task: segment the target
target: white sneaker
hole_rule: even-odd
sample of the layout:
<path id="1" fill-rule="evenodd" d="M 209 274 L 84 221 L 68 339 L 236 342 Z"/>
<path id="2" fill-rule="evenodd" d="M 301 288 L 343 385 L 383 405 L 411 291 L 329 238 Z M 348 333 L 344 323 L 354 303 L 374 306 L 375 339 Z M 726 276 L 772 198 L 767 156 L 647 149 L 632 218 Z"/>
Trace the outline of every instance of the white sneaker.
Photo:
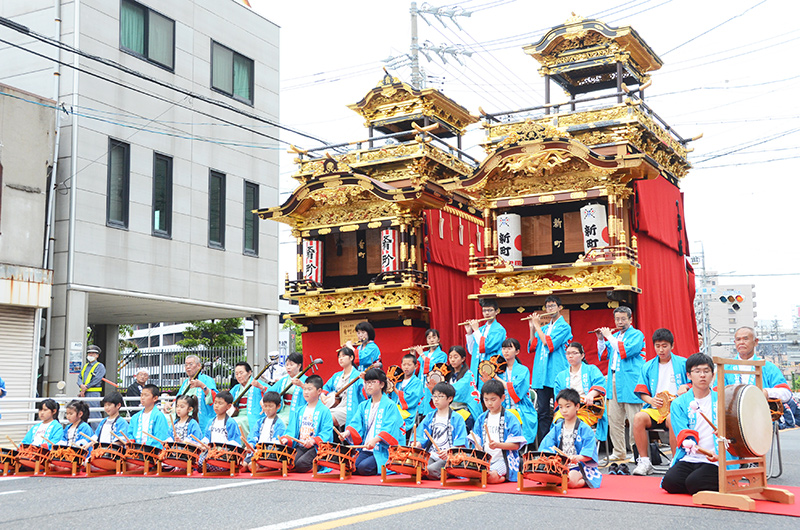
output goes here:
<path id="1" fill-rule="evenodd" d="M 643 476 L 652 474 L 655 470 L 649 458 L 639 457 L 637 460 L 637 466 L 632 472 L 633 475 L 638 475 Z"/>

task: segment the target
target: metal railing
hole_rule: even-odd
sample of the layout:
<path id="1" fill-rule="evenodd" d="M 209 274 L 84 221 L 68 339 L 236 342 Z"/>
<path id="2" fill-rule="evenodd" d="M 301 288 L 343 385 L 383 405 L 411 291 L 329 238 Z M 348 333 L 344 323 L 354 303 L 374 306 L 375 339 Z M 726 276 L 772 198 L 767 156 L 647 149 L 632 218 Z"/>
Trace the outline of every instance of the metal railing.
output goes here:
<path id="1" fill-rule="evenodd" d="M 119 372 L 117 380 L 120 392 L 124 395 L 128 387 L 133 384 L 137 373 L 142 369 L 146 369 L 149 374 L 148 382 L 157 385 L 162 392 L 173 392 L 177 390 L 182 382 L 187 376 L 184 368 L 185 358 L 189 355 L 198 355 L 204 363 L 203 373 L 213 378 L 219 390 L 230 390 L 235 363 L 247 360 L 247 352 L 245 347 L 231 347 L 229 348 L 195 349 L 180 348 L 174 349 L 140 350 L 129 356 Z"/>

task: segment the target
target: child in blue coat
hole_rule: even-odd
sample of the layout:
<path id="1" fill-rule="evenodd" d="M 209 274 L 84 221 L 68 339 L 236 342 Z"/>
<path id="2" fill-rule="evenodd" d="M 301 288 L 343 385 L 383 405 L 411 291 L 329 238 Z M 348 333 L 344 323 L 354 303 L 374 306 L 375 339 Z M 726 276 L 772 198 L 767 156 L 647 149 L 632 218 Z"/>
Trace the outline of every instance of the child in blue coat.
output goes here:
<path id="1" fill-rule="evenodd" d="M 522 426 L 515 415 L 507 412 L 503 405 L 505 390 L 504 384 L 499 381 L 493 379 L 487 381 L 481 390 L 481 395 L 487 410 L 478 417 L 473 432 L 482 450 L 489 454 L 491 458 L 490 470 L 487 479 L 489 483 L 499 483 L 507 481 L 516 481 L 520 463 L 518 450 L 527 443 L 522 433 Z"/>
<path id="2" fill-rule="evenodd" d="M 63 434 L 61 439 L 58 444 L 64 446 L 83 446 L 91 443 L 92 430 L 87 422 L 90 414 L 89 407 L 85 402 L 77 400 L 73 400 L 65 407 L 65 413 L 68 424 L 67 428 L 63 430 Z"/>
<path id="3" fill-rule="evenodd" d="M 56 420 L 59 410 L 59 405 L 54 399 L 46 399 L 39 403 L 38 410 L 38 414 L 40 421 L 29 430 L 21 443 L 24 444 L 50 448 L 61 440 L 63 436 L 63 428 L 60 423 Z"/>
<path id="4" fill-rule="evenodd" d="M 103 397 L 101 401 L 106 417 L 98 424 L 92 437 L 95 442 L 99 442 L 103 444 L 123 444 L 129 437 L 129 425 L 119 414 L 120 408 L 123 406 L 124 400 L 119 392 L 114 392 Z"/>
<path id="5" fill-rule="evenodd" d="M 446 462 L 448 452 L 451 447 L 464 447 L 467 442 L 467 430 L 463 417 L 452 410 L 450 406 L 456 394 L 454 387 L 445 381 L 435 384 L 432 395 L 432 400 L 436 406 L 434 411 L 425 416 L 418 430 L 422 433 L 423 442 L 414 441 L 415 446 L 424 448 L 430 452 L 427 470 L 427 478 L 436 480 L 440 478 L 442 468 Z"/>
<path id="6" fill-rule="evenodd" d="M 303 397 L 305 405 L 292 415 L 285 434 L 280 441 L 285 445 L 293 445 L 296 450 L 294 472 L 306 473 L 312 470 L 313 461 L 317 454 L 318 445 L 323 442 L 331 443 L 333 436 L 333 420 L 330 410 L 319 400 L 323 390 L 323 379 L 318 375 L 312 375 L 307 378 L 303 388 Z"/>

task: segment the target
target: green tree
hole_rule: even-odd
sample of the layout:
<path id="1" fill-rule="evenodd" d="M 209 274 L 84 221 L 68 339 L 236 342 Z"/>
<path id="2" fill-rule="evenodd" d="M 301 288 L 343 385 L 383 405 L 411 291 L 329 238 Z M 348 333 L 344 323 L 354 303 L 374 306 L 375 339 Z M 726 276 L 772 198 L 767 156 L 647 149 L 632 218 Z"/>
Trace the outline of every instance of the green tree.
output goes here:
<path id="1" fill-rule="evenodd" d="M 245 346 L 244 339 L 241 333 L 236 333 L 242 326 L 243 318 L 230 318 L 228 319 L 222 319 L 206 321 L 194 321 L 190 322 L 190 326 L 184 330 L 184 339 L 180 340 L 177 344 L 183 347 L 190 348 L 196 348 L 202 346 L 207 348 L 222 347 L 241 347 Z"/>
<path id="2" fill-rule="evenodd" d="M 294 322 L 290 319 L 287 318 L 282 325 L 282 329 L 288 329 L 293 331 L 295 335 L 295 351 L 302 354 L 302 333 L 306 328 L 299 324 Z"/>

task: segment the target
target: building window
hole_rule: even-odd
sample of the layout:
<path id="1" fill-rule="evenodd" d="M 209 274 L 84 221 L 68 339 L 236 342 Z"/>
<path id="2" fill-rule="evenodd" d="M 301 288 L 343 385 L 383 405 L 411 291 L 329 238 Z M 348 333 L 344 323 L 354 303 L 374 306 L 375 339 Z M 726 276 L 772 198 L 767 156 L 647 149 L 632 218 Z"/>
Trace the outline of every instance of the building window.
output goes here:
<path id="1" fill-rule="evenodd" d="M 211 84 L 212 88 L 229 96 L 249 104 L 253 104 L 253 78 L 254 64 L 252 60 L 239 54 L 224 46 L 212 41 L 212 61 Z"/>
<path id="2" fill-rule="evenodd" d="M 215 171 L 210 171 L 209 177 L 209 247 L 224 249 L 225 243 L 225 175 Z"/>
<path id="3" fill-rule="evenodd" d="M 175 22 L 168 18 L 132 0 L 121 0 L 120 9 L 120 49 L 170 70 L 174 70 L 174 56 Z"/>
<path id="4" fill-rule="evenodd" d="M 259 198 L 259 186 L 255 183 L 245 181 L 244 186 L 244 253 L 248 255 L 258 256 L 258 237 L 259 233 L 258 226 L 258 215 L 252 212 L 258 208 Z"/>
<path id="5" fill-rule="evenodd" d="M 153 178 L 153 196 L 152 200 L 153 206 L 152 231 L 153 235 L 161 237 L 171 237 L 172 191 L 172 169 L 173 161 L 171 157 L 156 153 L 154 155 Z"/>
<path id="6" fill-rule="evenodd" d="M 729 319 L 729 324 L 736 324 L 736 318 L 729 318 L 728 321 Z"/>
<path id="7" fill-rule="evenodd" d="M 107 205 L 107 225 L 118 228 L 128 228 L 130 174 L 130 145 L 113 139 L 109 139 L 108 164 Z"/>

